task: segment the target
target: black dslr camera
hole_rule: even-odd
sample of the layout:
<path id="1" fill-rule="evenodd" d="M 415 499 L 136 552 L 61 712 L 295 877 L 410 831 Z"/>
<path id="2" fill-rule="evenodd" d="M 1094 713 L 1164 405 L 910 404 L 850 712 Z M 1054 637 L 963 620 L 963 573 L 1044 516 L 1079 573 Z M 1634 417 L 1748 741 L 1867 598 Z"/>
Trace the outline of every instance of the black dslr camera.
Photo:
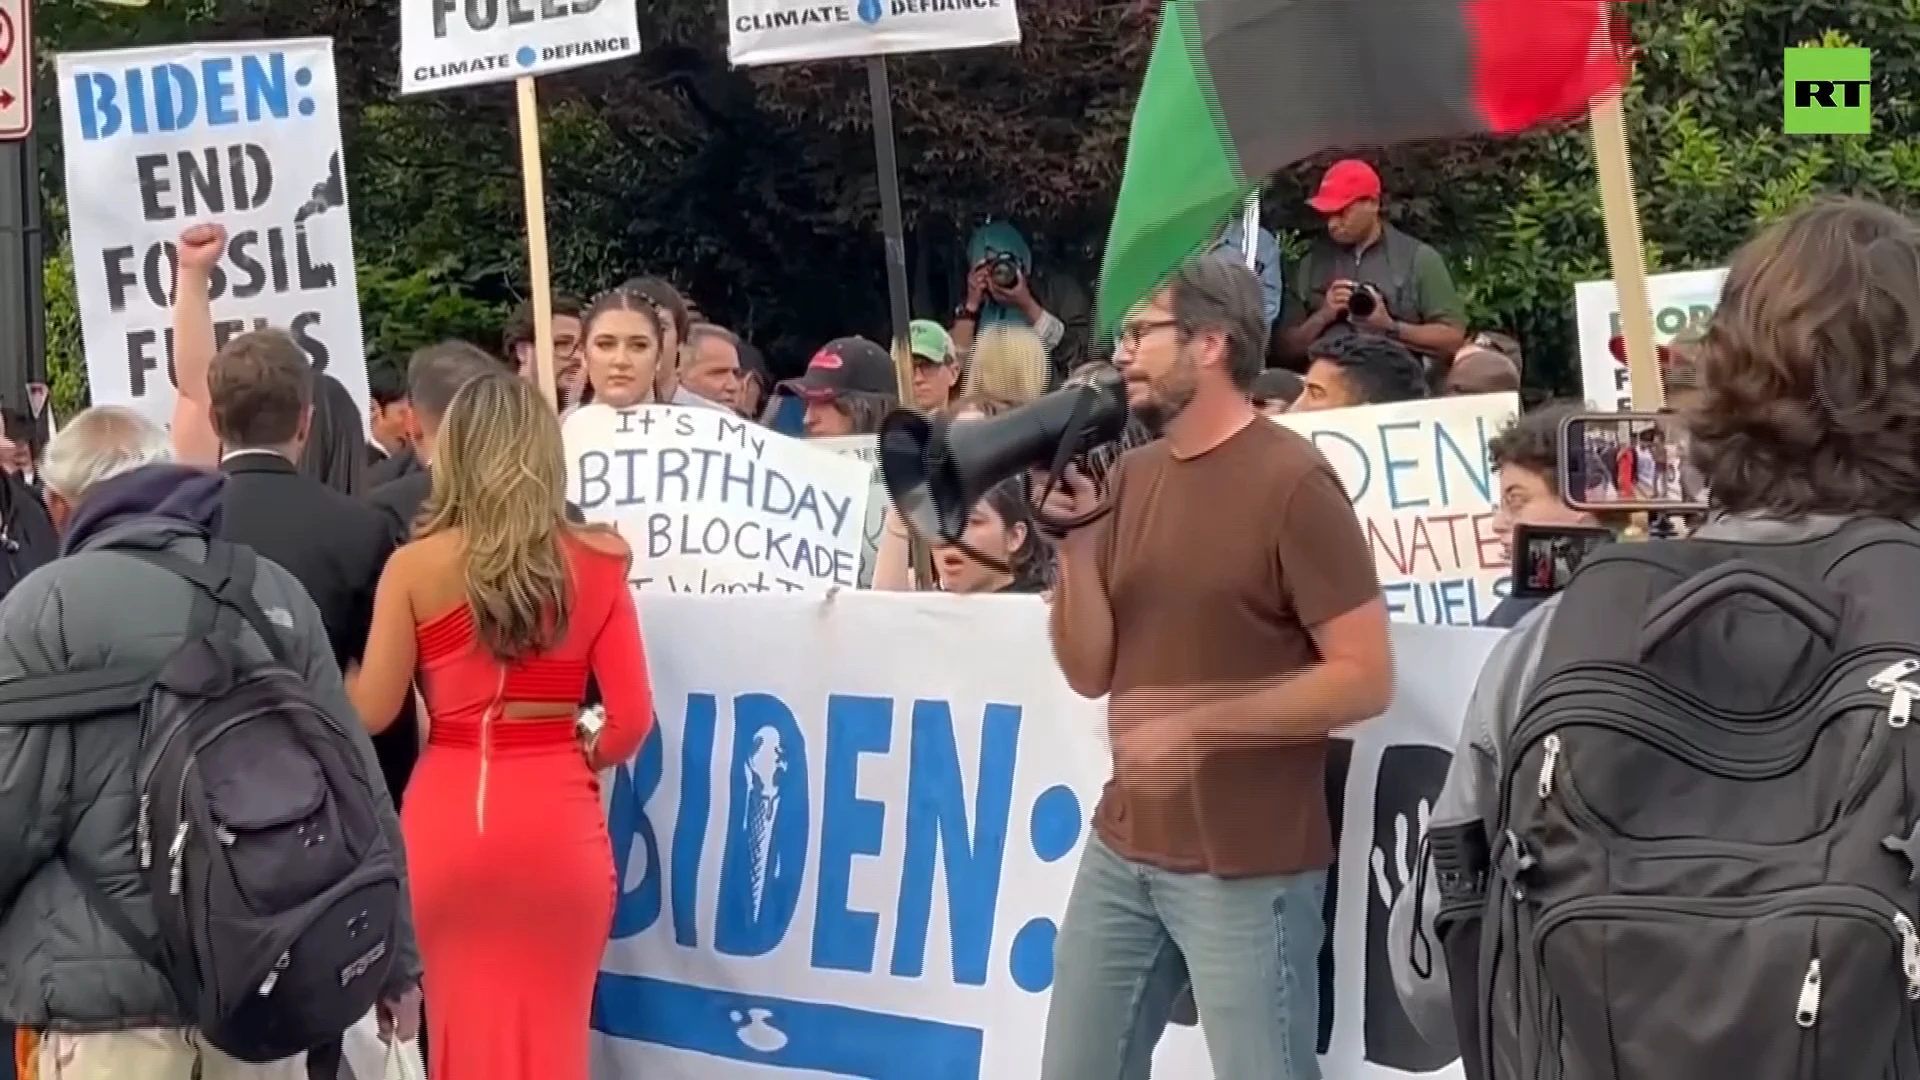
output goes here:
<path id="1" fill-rule="evenodd" d="M 1022 275 L 1019 261 L 1014 254 L 1002 252 L 994 255 L 989 261 L 990 279 L 995 286 L 1001 289 L 1011 289 L 1017 286 Z"/>
<path id="2" fill-rule="evenodd" d="M 1366 283 L 1356 284 L 1350 295 L 1346 307 L 1348 314 L 1355 318 L 1369 318 L 1384 300 L 1383 295 L 1376 286 Z"/>

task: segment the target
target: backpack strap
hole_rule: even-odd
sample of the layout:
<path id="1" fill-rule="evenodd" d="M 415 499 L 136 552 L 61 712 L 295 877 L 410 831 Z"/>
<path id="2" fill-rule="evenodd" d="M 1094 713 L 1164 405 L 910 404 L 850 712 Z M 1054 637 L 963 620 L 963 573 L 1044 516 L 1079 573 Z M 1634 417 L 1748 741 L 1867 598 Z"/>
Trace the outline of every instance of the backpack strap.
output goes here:
<path id="1" fill-rule="evenodd" d="M 94 671 L 24 678 L 0 685 L 0 715 L 6 724 L 86 721 L 137 712 L 152 691 L 156 674 L 152 667 L 124 665 Z"/>
<path id="2" fill-rule="evenodd" d="M 253 588 L 257 575 L 257 557 L 251 548 L 209 538 L 206 562 L 196 563 L 165 550 L 134 548 L 115 549 L 122 553 L 168 571 L 190 583 L 217 603 L 240 614 L 262 639 L 278 664 L 292 668 L 284 641 L 253 595 Z"/>

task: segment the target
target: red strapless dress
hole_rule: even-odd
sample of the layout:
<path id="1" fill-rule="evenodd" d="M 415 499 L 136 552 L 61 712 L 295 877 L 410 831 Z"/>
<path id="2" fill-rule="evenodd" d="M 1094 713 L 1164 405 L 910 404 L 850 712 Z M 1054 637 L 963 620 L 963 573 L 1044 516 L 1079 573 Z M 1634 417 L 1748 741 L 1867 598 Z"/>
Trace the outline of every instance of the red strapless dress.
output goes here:
<path id="1" fill-rule="evenodd" d="M 652 705 L 638 621 L 622 562 L 575 542 L 569 545 L 575 600 L 567 637 L 549 652 L 503 666 L 478 646 L 470 610 L 463 605 L 417 625 L 421 684 L 429 715 L 428 742 L 409 785 L 402 816 L 417 933 L 423 958 L 432 1080 L 587 1080 L 592 989 L 611 926 L 616 885 L 609 839 L 597 784 L 576 738 L 573 719 L 510 719 L 503 716 L 506 703 L 581 704 L 590 670 L 597 680 L 608 721 L 599 738 L 603 755 L 622 761 L 637 749 L 652 724 Z"/>

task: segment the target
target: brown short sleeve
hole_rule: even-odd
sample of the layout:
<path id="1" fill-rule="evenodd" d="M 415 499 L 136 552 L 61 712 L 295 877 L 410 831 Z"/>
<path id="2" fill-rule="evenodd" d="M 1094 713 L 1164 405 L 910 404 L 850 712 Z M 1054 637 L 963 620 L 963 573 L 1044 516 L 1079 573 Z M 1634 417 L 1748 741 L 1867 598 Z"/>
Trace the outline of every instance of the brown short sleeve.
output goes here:
<path id="1" fill-rule="evenodd" d="M 1362 528 L 1339 481 L 1329 468 L 1323 466 L 1307 470 L 1294 488 L 1281 515 L 1277 541 L 1277 555 L 1284 585 L 1300 623 L 1311 630 L 1382 595 L 1371 550 Z"/>

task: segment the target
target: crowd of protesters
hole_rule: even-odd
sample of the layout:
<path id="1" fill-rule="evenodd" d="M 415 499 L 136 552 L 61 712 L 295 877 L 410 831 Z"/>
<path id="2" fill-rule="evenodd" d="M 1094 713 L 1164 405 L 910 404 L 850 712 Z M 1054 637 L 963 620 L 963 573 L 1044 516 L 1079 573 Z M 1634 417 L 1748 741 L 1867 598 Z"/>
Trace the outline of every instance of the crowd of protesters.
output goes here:
<path id="1" fill-rule="evenodd" d="M 912 323 L 906 400 L 889 350 L 852 335 L 822 344 L 801 376 L 779 383 L 746 337 L 708 320 L 663 277 L 635 277 L 585 302 L 554 298 L 552 336 L 558 410 L 538 390 L 530 304 L 505 329 L 500 356 L 464 342 L 438 343 L 373 376 L 367 415 L 280 330 L 254 330 L 216 347 L 208 281 L 227 239 L 217 224 L 181 235 L 173 343 L 179 398 L 170 431 L 112 404 L 73 416 L 36 456 L 27 418 L 8 415 L 0 458 L 0 682 L 160 662 L 182 646 L 193 585 L 123 554 L 130 544 L 198 564 L 224 542 L 261 555 L 251 595 L 282 639 L 246 645 L 291 667 L 369 764 L 395 848 L 406 852 L 405 896 L 375 1010 L 383 1035 L 422 1041 L 431 1073 L 467 1080 L 585 1080 L 592 985 L 612 916 L 612 861 L 595 775 L 632 757 L 653 717 L 626 543 L 567 504 L 561 417 L 586 403 L 722 409 L 798 437 L 866 435 L 902 405 L 964 424 L 1002 415 L 1105 363 L 1119 368 L 1134 418 L 1125 437 L 1059 478 L 1016 477 L 991 488 L 971 511 L 962 544 L 936 544 L 917 568 L 905 523 L 888 513 L 872 587 L 1047 595 L 1061 670 L 1079 693 L 1109 697 L 1115 765 L 1063 923 L 1042 1074 L 1048 1080 L 1141 1075 L 1161 1024 L 1198 1015 L 1221 1080 L 1313 1077 L 1322 899 L 1333 844 L 1323 781 L 1326 736 L 1385 709 L 1392 664 L 1373 559 L 1337 478 L 1307 442 L 1261 416 L 1520 389 L 1523 362 L 1513 338 L 1471 331 L 1440 255 L 1385 222 L 1379 176 L 1353 161 L 1333 166 L 1312 201 L 1328 231 L 1285 273 L 1269 233 L 1248 239 L 1232 228 L 1121 324 L 1109 358 L 1097 355 L 1084 288 L 1034 265 L 1027 239 L 1002 222 L 972 236 L 965 288 L 948 320 Z M 74 731 L 0 724 L 0 813 L 16 824 L 0 847 L 0 1011 L 19 1028 L 20 1062 L 46 1076 L 253 1079 L 344 1076 L 336 1041 L 269 1064 L 239 1061 L 198 1037 L 193 1007 L 89 902 L 106 882 L 151 933 L 155 917 L 142 900 L 133 787 L 139 725 Z M 1828 349 L 1763 355 L 1720 343 L 1688 378 L 1711 450 L 1712 493 L 1745 475 L 1733 454 L 1815 474 L 1777 482 L 1822 508 L 1821 478 L 1898 474 L 1893 464 L 1799 454 L 1911 454 L 1910 415 L 1878 419 L 1871 439 L 1803 401 L 1763 400 L 1865 360 Z M 1560 498 L 1557 424 L 1574 406 L 1552 403 L 1524 414 L 1491 447 L 1500 482 L 1494 528 L 1592 522 Z M 1838 230 L 1888 211 L 1849 203 L 1808 212 L 1792 228 Z M 1868 340 L 1837 325 L 1810 329 L 1805 342 Z M 1905 367 L 1885 361 L 1880 384 L 1904 389 Z M 1494 611 L 1492 626 L 1521 621 L 1518 604 Z M 1181 694 L 1181 688 L 1239 686 L 1228 696 Z M 1064 532 L 1042 520 L 1093 521 Z"/>

